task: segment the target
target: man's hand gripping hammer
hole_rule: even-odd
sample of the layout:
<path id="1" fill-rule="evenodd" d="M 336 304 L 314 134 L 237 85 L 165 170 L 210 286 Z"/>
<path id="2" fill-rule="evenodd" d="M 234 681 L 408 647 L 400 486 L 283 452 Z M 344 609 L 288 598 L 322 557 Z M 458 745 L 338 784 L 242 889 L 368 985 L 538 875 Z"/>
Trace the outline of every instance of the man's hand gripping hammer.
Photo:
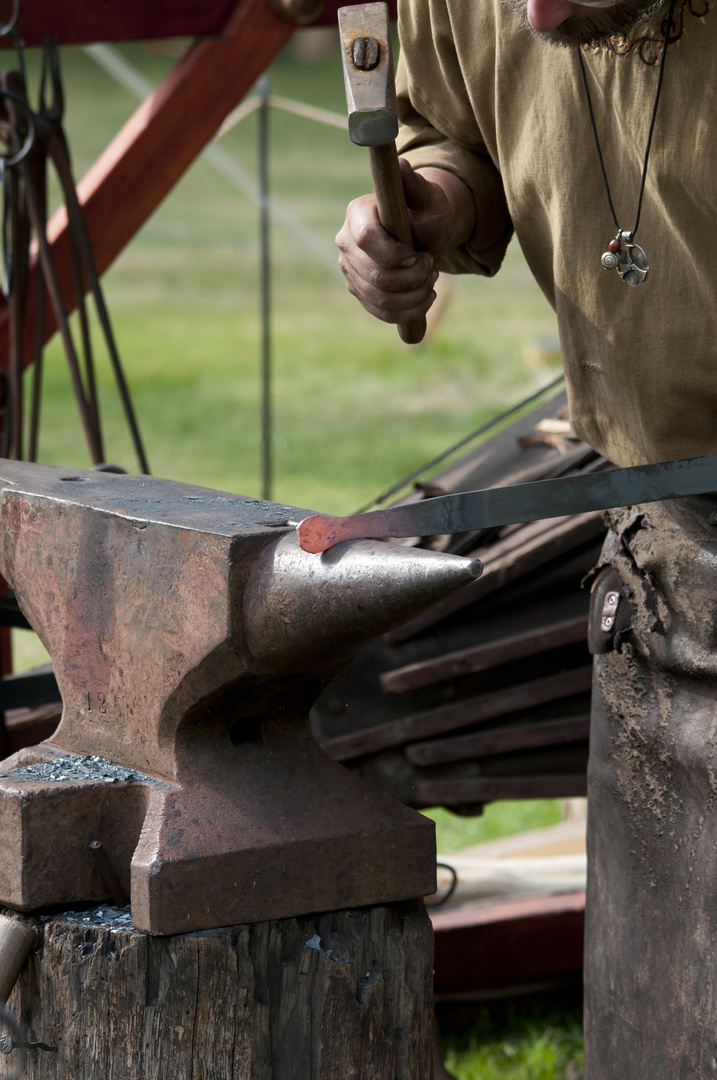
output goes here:
<path id="1" fill-rule="evenodd" d="M 384 229 L 396 240 L 413 248 L 413 241 L 395 141 L 398 130 L 396 111 L 394 76 L 387 5 L 381 1 L 340 8 L 338 13 L 348 111 L 349 135 L 354 144 L 368 147 L 379 220 Z M 419 343 L 425 335 L 426 317 L 400 324 L 398 328 L 401 339 L 408 344 Z"/>

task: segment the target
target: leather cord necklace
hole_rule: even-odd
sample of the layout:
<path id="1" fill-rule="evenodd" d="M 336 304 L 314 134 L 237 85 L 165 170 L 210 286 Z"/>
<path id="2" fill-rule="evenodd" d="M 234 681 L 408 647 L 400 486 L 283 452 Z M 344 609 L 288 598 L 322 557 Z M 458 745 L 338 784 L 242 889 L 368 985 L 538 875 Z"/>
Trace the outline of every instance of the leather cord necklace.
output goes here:
<path id="1" fill-rule="evenodd" d="M 615 269 L 623 281 L 635 288 L 646 282 L 649 270 L 647 255 L 642 247 L 635 243 L 635 236 L 639 225 L 651 146 L 661 91 L 668 45 L 666 31 L 661 55 L 655 96 L 649 125 L 636 211 L 635 223 L 630 231 L 621 228 L 615 212 L 597 130 L 581 47 L 576 48 L 590 122 L 609 208 L 616 230 L 616 235 L 609 243 L 607 252 L 602 255 L 601 262 L 604 269 Z M 671 26 L 676 0 L 671 1 L 666 27 Z"/>

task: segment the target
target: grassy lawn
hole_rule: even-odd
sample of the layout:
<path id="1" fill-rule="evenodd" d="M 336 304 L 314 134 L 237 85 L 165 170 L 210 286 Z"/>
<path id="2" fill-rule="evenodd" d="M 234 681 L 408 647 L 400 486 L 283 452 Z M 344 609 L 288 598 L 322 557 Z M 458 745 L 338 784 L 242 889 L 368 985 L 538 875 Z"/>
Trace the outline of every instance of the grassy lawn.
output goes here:
<path id="1" fill-rule="evenodd" d="M 351 512 L 504 408 L 548 381 L 553 372 L 526 369 L 522 351 L 534 338 L 555 334 L 555 318 L 530 276 L 518 246 L 512 243 L 503 270 L 494 280 L 456 279 L 448 312 L 429 341 L 411 349 L 401 345 L 395 329 L 373 321 L 347 293 L 335 264 L 333 241 L 348 201 L 370 187 L 367 156 L 341 131 L 273 111 L 271 118 L 271 188 L 326 254 L 317 258 L 292 232 L 276 222 L 272 228 L 272 294 L 274 445 L 274 499 L 333 513 Z M 255 205 L 204 160 L 198 160 L 104 277 L 106 294 L 153 473 L 256 497 L 260 489 L 258 214 Z M 571 1080 L 569 1062 L 579 1063 L 579 1026 L 574 1014 L 551 1014 L 541 1017 L 513 1016 L 496 1032 L 495 1024 L 481 1024 L 450 1043 L 450 1068 L 463 1080 L 542 1080 L 549 1077 Z M 135 100 L 80 49 L 63 52 L 68 132 L 79 178 L 137 106 Z M 84 467 L 89 465 L 63 355 L 56 340 L 47 352 L 40 457 L 43 462 Z M 436 810 L 442 851 L 558 820 L 557 803 L 493 804 L 482 818 L 467 820 Z M 332 57 L 307 64 L 290 48 L 269 72 L 271 92 L 345 113 L 338 47 Z M 136 466 L 106 359 L 100 354 L 98 371 L 108 459 L 134 472 Z M 249 118 L 221 139 L 220 147 L 251 177 L 257 176 L 256 117 Z M 170 68 L 172 60 L 138 44 L 122 51 L 153 84 Z M 14 633 L 17 669 L 40 660 L 39 644 L 26 633 Z M 30 87 L 36 88 L 37 56 L 29 55 Z"/>
<path id="2" fill-rule="evenodd" d="M 436 808 L 426 813 L 436 824 L 437 851 L 441 854 L 446 854 L 456 850 L 497 839 L 513 833 L 557 824 L 561 819 L 561 807 L 558 799 L 495 802 L 487 805 L 482 815 L 478 817 L 460 817 L 443 808 Z"/>
<path id="3" fill-rule="evenodd" d="M 580 1008 L 547 1002 L 532 1001 L 521 1005 L 517 1002 L 499 1010 L 485 1008 L 471 1027 L 445 1036 L 446 1068 L 461 1080 L 578 1080 L 582 1076 L 583 1058 Z"/>

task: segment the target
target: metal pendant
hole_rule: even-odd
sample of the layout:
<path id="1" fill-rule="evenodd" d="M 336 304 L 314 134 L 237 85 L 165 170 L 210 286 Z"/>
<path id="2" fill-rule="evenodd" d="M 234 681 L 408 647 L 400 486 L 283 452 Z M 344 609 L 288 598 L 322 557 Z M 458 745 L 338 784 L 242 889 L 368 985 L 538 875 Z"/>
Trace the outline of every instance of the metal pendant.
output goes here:
<path id="1" fill-rule="evenodd" d="M 645 283 L 649 270 L 648 261 L 644 249 L 632 241 L 632 233 L 620 230 L 614 240 L 610 242 L 608 251 L 603 254 L 601 260 L 604 269 L 615 269 L 624 282 L 633 287 L 637 287 Z"/>

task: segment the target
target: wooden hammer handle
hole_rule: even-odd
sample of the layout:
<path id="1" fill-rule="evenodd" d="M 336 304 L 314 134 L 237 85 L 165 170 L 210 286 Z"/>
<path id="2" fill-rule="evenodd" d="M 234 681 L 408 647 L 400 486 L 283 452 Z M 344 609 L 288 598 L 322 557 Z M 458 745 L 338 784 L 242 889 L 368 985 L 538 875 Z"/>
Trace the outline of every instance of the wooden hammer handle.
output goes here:
<path id="1" fill-rule="evenodd" d="M 410 226 L 404 188 L 395 143 L 369 147 L 370 164 L 377 203 L 378 216 L 381 224 L 391 237 L 413 249 L 414 245 Z M 399 324 L 398 331 L 401 338 L 406 344 L 416 344 L 423 340 L 426 330 L 426 319 L 424 317 Z"/>

